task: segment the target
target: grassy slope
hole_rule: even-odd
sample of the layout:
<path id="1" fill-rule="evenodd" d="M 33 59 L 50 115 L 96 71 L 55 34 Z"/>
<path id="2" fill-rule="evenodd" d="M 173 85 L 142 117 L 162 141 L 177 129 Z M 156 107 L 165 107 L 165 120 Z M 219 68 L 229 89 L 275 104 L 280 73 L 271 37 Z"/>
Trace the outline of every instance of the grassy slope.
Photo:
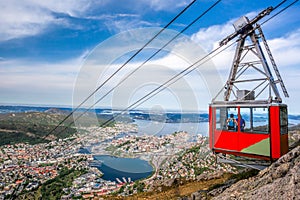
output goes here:
<path id="1" fill-rule="evenodd" d="M 162 187 L 162 191 L 158 191 L 148 192 L 142 193 L 127 197 L 108 196 L 104 198 L 106 199 L 110 199 L 114 200 L 118 199 L 135 200 L 150 199 L 148 200 L 154 199 L 152 200 L 161 199 L 166 199 L 170 200 L 174 199 L 174 200 L 179 198 L 177 197 L 189 196 L 193 193 L 200 190 L 207 190 L 213 186 L 218 184 L 219 185 L 220 185 L 227 181 L 232 175 L 230 174 L 225 174 L 219 178 L 214 179 L 206 181 L 194 181 L 184 182 L 180 184 L 173 184 L 173 186 L 169 187 Z"/>

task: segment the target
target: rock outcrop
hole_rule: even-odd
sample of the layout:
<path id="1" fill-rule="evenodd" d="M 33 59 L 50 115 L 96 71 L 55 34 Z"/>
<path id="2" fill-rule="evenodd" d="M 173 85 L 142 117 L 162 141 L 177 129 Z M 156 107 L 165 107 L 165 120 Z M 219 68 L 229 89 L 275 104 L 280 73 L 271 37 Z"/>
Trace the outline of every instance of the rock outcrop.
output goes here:
<path id="1" fill-rule="evenodd" d="M 279 159 L 269 167 L 259 172 L 257 176 L 252 177 L 248 179 L 242 180 L 232 185 L 223 192 L 212 198 L 215 199 L 257 199 L 296 199 L 300 199 L 300 145 Z M 193 198 L 196 199 L 204 199 L 200 197 L 201 198 Z"/>

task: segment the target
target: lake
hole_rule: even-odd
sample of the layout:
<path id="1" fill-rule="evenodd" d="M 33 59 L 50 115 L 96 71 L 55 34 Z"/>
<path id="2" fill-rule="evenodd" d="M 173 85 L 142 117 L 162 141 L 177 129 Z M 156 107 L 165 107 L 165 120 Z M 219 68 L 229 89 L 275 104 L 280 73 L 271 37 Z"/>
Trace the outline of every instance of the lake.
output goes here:
<path id="1" fill-rule="evenodd" d="M 139 159 L 140 158 L 123 158 L 106 155 L 96 155 L 95 154 L 94 159 L 101 162 L 102 163 L 97 165 L 92 165 L 96 167 L 105 174 L 101 177 L 105 180 L 117 181 L 117 178 L 123 182 L 124 182 L 123 177 L 128 181 L 128 177 L 129 178 L 133 181 L 141 179 L 146 178 L 151 175 L 154 169 L 153 168 L 147 161 Z"/>

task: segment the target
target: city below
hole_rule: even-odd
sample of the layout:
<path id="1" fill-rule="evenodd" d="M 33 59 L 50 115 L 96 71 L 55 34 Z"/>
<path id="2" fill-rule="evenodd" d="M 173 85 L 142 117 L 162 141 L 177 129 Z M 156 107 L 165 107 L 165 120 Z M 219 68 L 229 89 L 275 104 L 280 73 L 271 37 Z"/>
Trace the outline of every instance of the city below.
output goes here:
<path id="1" fill-rule="evenodd" d="M 42 122 L 47 126 L 57 122 L 67 114 L 69 110 L 48 108 L 32 108 L 20 110 L 20 107 L 15 107 L 18 111 L 6 108 L 1 107 L 0 131 L 3 141 L 9 141 L 7 138 L 16 134 L 23 137 L 26 142 L 12 141 L 0 147 L 0 199 L 14 198 L 18 197 L 27 199 L 43 197 L 49 195 L 55 198 L 65 199 L 80 198 L 86 199 L 100 197 L 127 196 L 155 190 L 162 185 L 168 185 L 170 181 L 178 178 L 186 180 L 197 180 L 201 177 L 214 177 L 215 174 L 236 173 L 237 169 L 231 165 L 215 162 L 215 158 L 208 147 L 208 139 L 206 135 L 179 130 L 165 134 L 141 134 L 138 125 L 131 122 L 135 120 L 145 120 L 145 114 L 132 114 L 133 118 L 129 122 L 117 121 L 106 127 L 97 126 L 77 127 L 76 131 L 72 134 L 59 135 L 43 133 L 38 132 L 34 127 L 40 127 L 37 121 Z M 179 118 L 180 114 L 172 113 L 173 119 Z M 22 120 L 27 120 L 26 129 Z M 17 129 L 22 122 L 22 128 Z M 296 116 L 291 120 L 298 120 Z M 205 118 L 201 119 L 205 123 Z"/>

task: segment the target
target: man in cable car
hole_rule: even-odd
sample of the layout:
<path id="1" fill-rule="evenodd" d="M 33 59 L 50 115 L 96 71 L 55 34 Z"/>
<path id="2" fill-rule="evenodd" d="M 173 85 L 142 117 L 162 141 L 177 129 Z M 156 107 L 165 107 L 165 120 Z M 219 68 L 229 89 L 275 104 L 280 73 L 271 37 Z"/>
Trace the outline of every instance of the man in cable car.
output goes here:
<path id="1" fill-rule="evenodd" d="M 234 117 L 234 114 L 231 113 L 229 118 L 227 120 L 227 129 L 233 131 L 237 129 L 235 127 L 239 126 L 238 125 L 237 121 Z"/>
<path id="2" fill-rule="evenodd" d="M 240 122 L 239 120 L 240 124 L 239 123 L 240 127 L 240 131 L 243 132 L 244 132 L 244 129 L 246 125 L 245 121 L 241 115 L 239 115 L 240 117 Z M 237 117 L 236 119 L 237 123 L 239 119 Z M 236 128 L 236 131 L 238 131 L 238 125 Z"/>

